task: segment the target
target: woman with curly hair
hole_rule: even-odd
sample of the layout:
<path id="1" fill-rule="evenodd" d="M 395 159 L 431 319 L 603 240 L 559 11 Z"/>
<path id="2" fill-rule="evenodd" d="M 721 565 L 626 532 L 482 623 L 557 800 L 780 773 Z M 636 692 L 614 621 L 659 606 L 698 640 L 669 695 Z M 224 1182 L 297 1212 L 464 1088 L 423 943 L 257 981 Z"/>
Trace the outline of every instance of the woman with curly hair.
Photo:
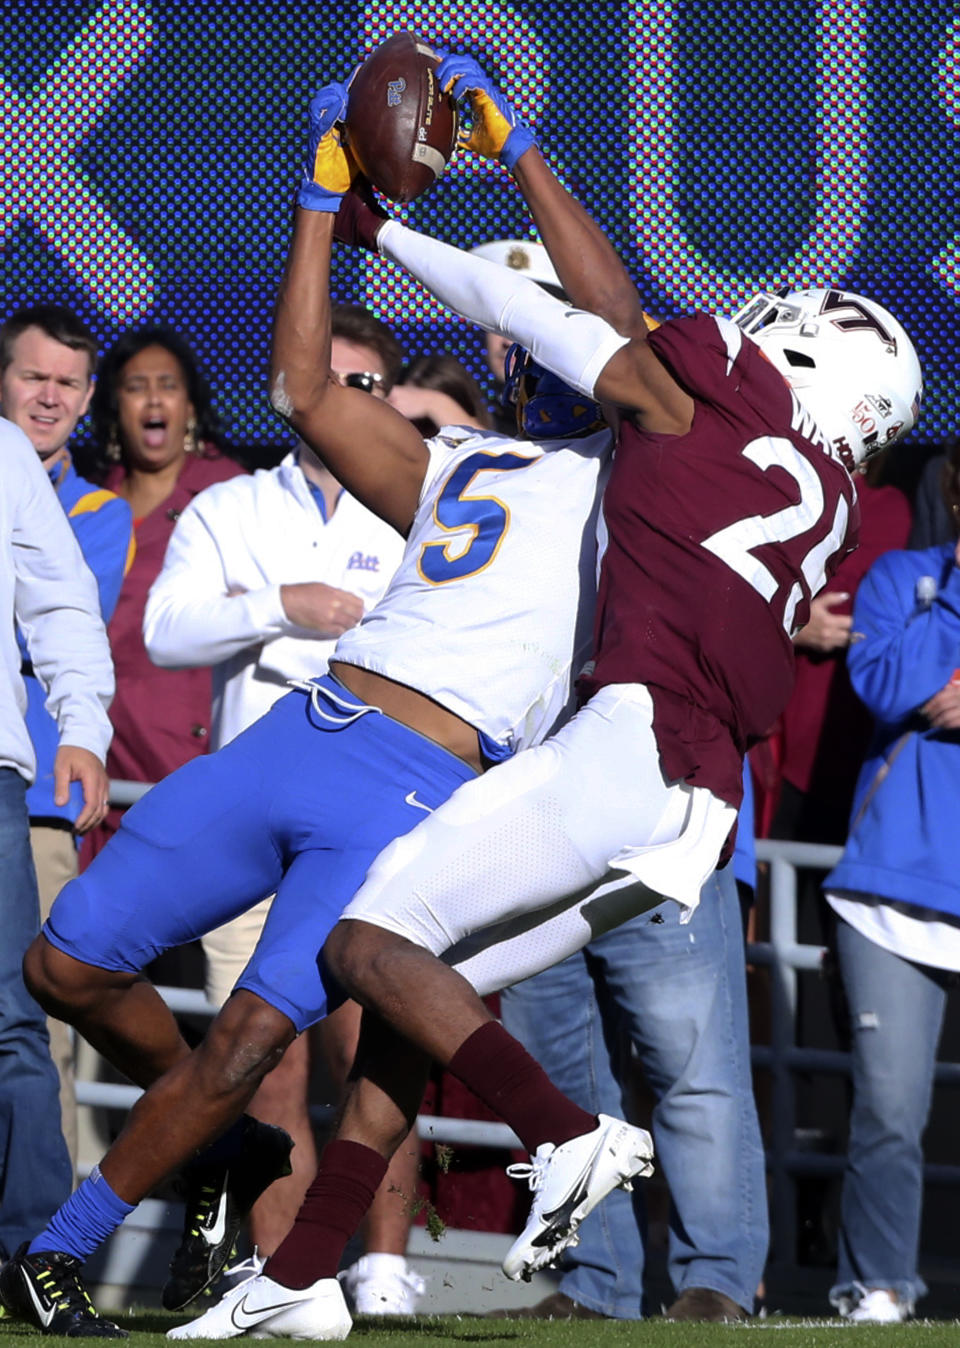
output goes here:
<path id="1" fill-rule="evenodd" d="M 207 748 L 211 713 L 211 676 L 208 668 L 165 671 L 151 664 L 142 640 L 143 611 L 150 586 L 161 569 L 168 540 L 181 511 L 200 490 L 244 471 L 217 448 L 217 426 L 208 385 L 188 344 L 176 332 L 160 327 L 147 327 L 125 332 L 101 361 L 91 408 L 96 445 L 97 477 L 105 487 L 127 500 L 133 510 L 136 552 L 108 629 L 116 671 L 117 691 L 110 713 L 115 732 L 106 767 L 111 778 L 155 782 Z M 113 807 L 102 825 L 86 837 L 80 863 L 87 864 L 117 829 L 122 811 Z"/>

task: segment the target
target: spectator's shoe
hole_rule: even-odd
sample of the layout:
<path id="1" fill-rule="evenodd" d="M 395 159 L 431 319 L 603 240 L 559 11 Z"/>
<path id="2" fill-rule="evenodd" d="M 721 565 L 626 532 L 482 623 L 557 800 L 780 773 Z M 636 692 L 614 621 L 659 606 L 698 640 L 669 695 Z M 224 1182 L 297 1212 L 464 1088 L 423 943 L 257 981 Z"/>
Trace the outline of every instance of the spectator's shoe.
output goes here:
<path id="1" fill-rule="evenodd" d="M 534 1195 L 530 1217 L 523 1231 L 503 1261 L 503 1272 L 512 1280 L 529 1279 L 533 1272 L 552 1264 L 562 1251 L 578 1242 L 577 1227 L 599 1202 L 616 1187 L 632 1189 L 632 1178 L 652 1174 L 653 1141 L 647 1131 L 601 1113 L 597 1128 L 557 1147 L 545 1142 L 537 1150 L 531 1162 L 507 1166 L 507 1175 L 527 1180 Z"/>
<path id="2" fill-rule="evenodd" d="M 10 1315 L 26 1320 L 45 1334 L 72 1337 L 95 1337 L 126 1338 L 127 1332 L 97 1313 L 80 1278 L 81 1260 L 59 1251 L 39 1251 L 31 1255 L 27 1253 L 28 1246 L 25 1242 L 13 1257 L 0 1268 L 0 1299 Z"/>
<path id="3" fill-rule="evenodd" d="M 247 1117 L 244 1122 L 244 1132 L 240 1154 L 231 1161 L 212 1165 L 197 1161 L 184 1172 L 185 1219 L 180 1244 L 171 1261 L 169 1277 L 162 1291 L 162 1304 L 167 1311 L 183 1309 L 217 1279 L 233 1252 L 240 1227 L 257 1199 L 275 1180 L 291 1173 L 290 1154 L 294 1143 L 284 1129 Z"/>
<path id="4" fill-rule="evenodd" d="M 683 1290 L 674 1302 L 663 1314 L 664 1319 L 672 1321 L 687 1321 L 729 1323 L 743 1321 L 749 1318 L 748 1312 L 729 1296 L 716 1290 L 698 1287 L 690 1287 Z"/>
<path id="5" fill-rule="evenodd" d="M 408 1316 L 415 1314 L 417 1299 L 423 1294 L 426 1285 L 424 1279 L 410 1269 L 403 1256 L 379 1253 L 365 1255 L 338 1276 L 353 1314 L 381 1316 Z"/>
<path id="6" fill-rule="evenodd" d="M 520 1308 L 496 1310 L 485 1312 L 485 1318 L 530 1319 L 557 1320 L 588 1319 L 590 1320 L 611 1318 L 600 1312 L 582 1305 L 560 1291 L 555 1291 L 534 1305 Z"/>
<path id="7" fill-rule="evenodd" d="M 841 1307 L 841 1314 L 848 1323 L 872 1323 L 876 1324 L 899 1323 L 907 1319 L 912 1310 L 912 1306 L 898 1300 L 893 1293 L 885 1289 L 872 1289 L 864 1291 L 855 1305 L 847 1300 L 847 1308 Z"/>
<path id="8" fill-rule="evenodd" d="M 349 1333 L 353 1324 L 337 1279 L 323 1279 L 304 1289 L 288 1289 L 261 1273 L 234 1287 L 200 1317 L 167 1332 L 168 1339 L 226 1339 L 249 1333 L 254 1338 L 284 1337 L 314 1340 L 343 1340 Z"/>

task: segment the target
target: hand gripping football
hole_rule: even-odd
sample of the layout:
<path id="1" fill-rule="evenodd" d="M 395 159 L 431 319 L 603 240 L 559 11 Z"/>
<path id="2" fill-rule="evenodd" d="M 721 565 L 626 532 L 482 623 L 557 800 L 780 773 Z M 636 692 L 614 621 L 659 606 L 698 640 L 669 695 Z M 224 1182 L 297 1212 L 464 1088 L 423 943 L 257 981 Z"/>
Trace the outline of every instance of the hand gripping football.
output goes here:
<path id="1" fill-rule="evenodd" d="M 439 60 L 430 47 L 406 30 L 390 37 L 357 69 L 350 83 L 345 125 L 347 144 L 363 174 L 389 199 L 408 203 L 431 187 L 447 166 L 457 141 L 457 114 L 452 100 L 440 90 L 434 73 Z"/>

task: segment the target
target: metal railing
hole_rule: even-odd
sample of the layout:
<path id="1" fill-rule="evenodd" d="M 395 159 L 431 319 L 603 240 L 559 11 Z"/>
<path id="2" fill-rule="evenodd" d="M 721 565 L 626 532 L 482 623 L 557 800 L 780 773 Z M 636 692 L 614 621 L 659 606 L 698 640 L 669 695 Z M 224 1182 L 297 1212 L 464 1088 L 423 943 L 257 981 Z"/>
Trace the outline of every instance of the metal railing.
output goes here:
<path id="1" fill-rule="evenodd" d="M 748 945 L 748 962 L 770 968 L 770 1044 L 752 1046 L 753 1065 L 768 1069 L 771 1076 L 769 1140 L 767 1154 L 770 1183 L 771 1231 L 770 1260 L 786 1264 L 794 1263 L 797 1226 L 797 1179 L 806 1176 L 831 1176 L 843 1170 L 844 1156 L 803 1152 L 796 1148 L 796 1072 L 851 1075 L 851 1054 L 797 1045 L 797 1010 L 799 973 L 820 970 L 825 953 L 823 946 L 800 943 L 797 939 L 797 874 L 800 869 L 831 870 L 840 858 L 841 847 L 774 840 L 757 840 L 757 860 L 769 866 L 769 940 Z M 960 1184 L 960 1166 L 927 1165 L 924 1171 L 926 1182 Z M 937 1063 L 935 1083 L 960 1086 L 960 1063 Z"/>
<path id="2" fill-rule="evenodd" d="M 756 846 L 758 861 L 769 866 L 769 940 L 748 944 L 748 963 L 770 969 L 770 1043 L 752 1045 L 752 1063 L 769 1071 L 771 1080 L 769 1134 L 767 1161 L 770 1178 L 771 1233 L 770 1260 L 782 1264 L 794 1264 L 797 1227 L 797 1180 L 807 1176 L 829 1176 L 843 1169 L 843 1156 L 804 1152 L 797 1148 L 795 1073 L 850 1074 L 850 1054 L 797 1045 L 798 978 L 801 972 L 820 969 L 824 954 L 822 946 L 800 943 L 797 938 L 797 874 L 800 869 L 828 870 L 836 864 L 842 850 L 834 846 L 759 839 Z M 421 1136 L 440 1143 L 510 1149 L 520 1147 L 519 1140 L 507 1124 L 424 1115 L 418 1121 Z M 78 1105 L 116 1109 L 130 1109 L 142 1092 L 134 1086 L 78 1079 L 76 1087 Z M 218 1009 L 198 990 L 162 987 L 157 989 L 173 1012 L 213 1017 Z M 111 782 L 111 803 L 126 805 L 136 802 L 150 787 L 132 782 Z M 927 1181 L 960 1184 L 960 1166 L 928 1165 L 924 1170 Z M 938 1063 L 935 1078 L 937 1084 L 960 1085 L 960 1063 Z"/>

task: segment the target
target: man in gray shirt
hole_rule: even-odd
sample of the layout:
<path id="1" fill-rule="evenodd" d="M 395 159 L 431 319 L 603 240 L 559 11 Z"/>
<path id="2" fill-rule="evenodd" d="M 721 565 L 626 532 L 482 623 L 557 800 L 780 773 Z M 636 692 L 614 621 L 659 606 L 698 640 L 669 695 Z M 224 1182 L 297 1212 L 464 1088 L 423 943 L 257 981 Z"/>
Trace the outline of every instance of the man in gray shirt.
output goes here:
<path id="1" fill-rule="evenodd" d="M 47 707 L 58 723 L 59 744 L 54 767 L 55 799 L 65 804 L 71 781 L 80 782 L 84 804 L 76 825 L 81 831 L 98 823 L 106 812 L 108 785 L 104 762 L 112 730 L 106 712 L 114 690 L 113 668 L 95 582 L 30 440 L 10 422 L 0 417 L 0 914 L 4 936 L 0 944 L 0 1245 L 0 1255 L 12 1252 L 46 1221 L 70 1192 L 73 1172 L 60 1128 L 57 1074 L 50 1059 L 45 1017 L 24 987 L 20 966 L 23 953 L 39 929 L 37 885 L 31 854 L 25 792 L 35 773 L 35 756 L 25 722 L 26 699 L 15 627 L 25 634 L 34 670 L 48 694 Z"/>

